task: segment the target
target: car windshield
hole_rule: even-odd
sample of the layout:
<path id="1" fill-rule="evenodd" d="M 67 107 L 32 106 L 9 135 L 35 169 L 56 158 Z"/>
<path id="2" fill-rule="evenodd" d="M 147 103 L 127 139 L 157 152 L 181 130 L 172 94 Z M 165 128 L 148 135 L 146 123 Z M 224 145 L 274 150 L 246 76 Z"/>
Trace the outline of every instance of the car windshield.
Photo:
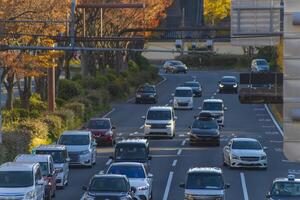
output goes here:
<path id="1" fill-rule="evenodd" d="M 223 189 L 224 185 L 223 180 L 223 178 L 221 174 L 205 173 L 189 173 L 188 176 L 186 185 L 186 189 Z"/>
<path id="2" fill-rule="evenodd" d="M 227 78 L 223 78 L 221 82 L 225 83 L 229 82 L 230 83 L 235 83 L 236 82 L 236 78 L 232 78 L 234 77 L 230 78 L 229 77 Z"/>
<path id="3" fill-rule="evenodd" d="M 33 185 L 33 175 L 31 171 L 0 171 L 0 188 L 8 188 L 25 187 L 29 187 Z"/>
<path id="4" fill-rule="evenodd" d="M 264 60 L 257 60 L 256 63 L 257 61 L 257 65 L 268 65 L 268 63 Z"/>
<path id="5" fill-rule="evenodd" d="M 127 192 L 128 187 L 124 178 L 105 177 L 100 177 L 102 178 L 94 178 L 91 182 L 89 189 L 89 191 L 98 192 Z"/>
<path id="6" fill-rule="evenodd" d="M 176 90 L 175 93 L 175 97 L 192 97 L 193 95 L 192 91 L 190 90 Z"/>
<path id="7" fill-rule="evenodd" d="M 107 174 L 111 174 L 126 175 L 128 179 L 129 178 L 146 178 L 145 172 L 142 166 L 137 166 L 124 165 L 120 166 L 111 166 L 107 172 Z"/>
<path id="8" fill-rule="evenodd" d="M 184 64 L 180 61 L 171 61 L 170 63 L 173 65 L 182 65 Z"/>
<path id="9" fill-rule="evenodd" d="M 271 191 L 271 195 L 273 196 L 284 197 L 292 196 L 290 197 L 300 197 L 300 183 L 292 182 L 275 182 L 273 186 Z"/>
<path id="10" fill-rule="evenodd" d="M 216 121 L 214 120 L 210 120 L 206 121 L 202 120 L 195 120 L 193 123 L 192 128 L 195 129 L 218 129 L 218 125 Z"/>
<path id="11" fill-rule="evenodd" d="M 120 146 L 117 146 L 115 150 L 116 158 L 116 160 L 146 160 L 147 156 L 146 148 L 142 146 L 132 145 L 124 145 Z"/>
<path id="12" fill-rule="evenodd" d="M 46 162 L 39 162 L 41 170 L 42 177 L 43 176 L 48 176 L 49 174 L 48 163 Z"/>
<path id="13" fill-rule="evenodd" d="M 200 84 L 196 82 L 187 82 L 183 84 L 185 85 L 183 86 L 188 87 L 195 87 L 199 88 L 200 86 Z"/>
<path id="14" fill-rule="evenodd" d="M 143 93 L 143 92 L 145 93 L 149 92 L 147 93 L 154 93 L 155 92 L 155 88 L 150 86 L 143 86 L 145 87 L 140 87 L 138 90 L 138 92 Z"/>
<path id="15" fill-rule="evenodd" d="M 57 163 L 65 163 L 66 161 L 66 155 L 63 151 L 49 150 L 36 150 L 36 152 L 34 153 L 38 154 L 42 154 L 51 155 L 53 159 L 54 162 Z"/>
<path id="16" fill-rule="evenodd" d="M 63 135 L 60 137 L 59 144 L 64 145 L 89 145 L 90 143 L 90 139 L 88 135 Z"/>
<path id="17" fill-rule="evenodd" d="M 203 110 L 216 111 L 221 111 L 223 110 L 222 103 L 218 102 L 204 102 L 203 106 Z"/>
<path id="18" fill-rule="evenodd" d="M 149 111 L 147 115 L 147 119 L 150 120 L 171 120 L 171 112 L 169 111 Z"/>
<path id="19" fill-rule="evenodd" d="M 232 149 L 243 149 L 258 150 L 262 149 L 262 148 L 259 142 L 255 141 L 234 141 L 232 145 Z"/>
<path id="20" fill-rule="evenodd" d="M 110 129 L 111 126 L 109 120 L 90 120 L 87 125 L 87 128 L 90 129 Z"/>

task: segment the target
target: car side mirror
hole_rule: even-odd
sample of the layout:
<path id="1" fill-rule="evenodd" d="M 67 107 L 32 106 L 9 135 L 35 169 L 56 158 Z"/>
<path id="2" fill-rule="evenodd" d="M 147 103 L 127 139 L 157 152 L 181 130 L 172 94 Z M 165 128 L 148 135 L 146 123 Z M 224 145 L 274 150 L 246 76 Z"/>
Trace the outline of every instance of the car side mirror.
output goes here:
<path id="1" fill-rule="evenodd" d="M 97 146 L 98 145 L 97 142 L 94 141 L 93 144 L 93 146 Z"/>
<path id="2" fill-rule="evenodd" d="M 144 116 L 140 117 L 144 120 L 146 120 L 146 116 Z"/>
<path id="3" fill-rule="evenodd" d="M 202 110 L 202 107 L 198 107 L 198 110 Z"/>
<path id="4" fill-rule="evenodd" d="M 178 119 L 177 116 L 174 116 L 174 120 L 177 120 Z"/>
<path id="5" fill-rule="evenodd" d="M 173 98 L 175 95 L 173 92 L 172 94 L 171 94 Z"/>
<path id="6" fill-rule="evenodd" d="M 153 174 L 149 173 L 148 176 L 148 178 L 153 178 Z"/>
<path id="7" fill-rule="evenodd" d="M 116 130 L 116 127 L 113 126 L 111 129 L 114 130 Z"/>
<path id="8" fill-rule="evenodd" d="M 271 198 L 271 197 L 270 193 L 267 193 L 266 196 L 266 198 Z"/>
<path id="9" fill-rule="evenodd" d="M 137 190 L 135 187 L 130 187 L 130 191 L 134 193 L 135 194 Z"/>
<path id="10" fill-rule="evenodd" d="M 181 188 L 185 188 L 185 184 L 184 183 L 180 183 L 179 186 Z"/>
<path id="11" fill-rule="evenodd" d="M 82 190 L 84 191 L 88 191 L 88 187 L 86 186 L 82 186 Z"/>
<path id="12" fill-rule="evenodd" d="M 224 107 L 224 111 L 227 111 L 229 109 L 226 107 Z"/>
<path id="13" fill-rule="evenodd" d="M 263 150 L 268 150 L 268 147 L 263 147 Z"/>
<path id="14" fill-rule="evenodd" d="M 230 188 L 230 184 L 226 183 L 225 185 L 225 189 L 226 189 Z"/>
<path id="15" fill-rule="evenodd" d="M 152 160 L 152 156 L 148 156 L 148 160 Z"/>
<path id="16" fill-rule="evenodd" d="M 70 158 L 66 158 L 66 162 L 70 162 L 72 160 Z"/>

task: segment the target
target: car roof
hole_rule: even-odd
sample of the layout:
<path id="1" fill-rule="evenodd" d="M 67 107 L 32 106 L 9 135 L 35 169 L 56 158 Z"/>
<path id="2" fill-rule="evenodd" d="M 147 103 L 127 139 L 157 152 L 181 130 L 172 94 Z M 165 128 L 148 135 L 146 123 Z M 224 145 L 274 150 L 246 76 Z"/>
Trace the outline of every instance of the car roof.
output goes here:
<path id="1" fill-rule="evenodd" d="M 258 142 L 258 140 L 253 138 L 233 138 L 232 141 L 249 141 Z"/>
<path id="2" fill-rule="evenodd" d="M 202 102 L 218 102 L 223 103 L 223 100 L 221 99 L 206 99 Z"/>
<path id="3" fill-rule="evenodd" d="M 67 149 L 66 146 L 62 145 L 54 144 L 50 145 L 41 145 L 35 148 L 35 150 L 55 150 L 57 151 L 62 150 L 60 151 L 65 150 Z"/>
<path id="4" fill-rule="evenodd" d="M 193 90 L 189 87 L 176 87 L 176 90 Z"/>
<path id="5" fill-rule="evenodd" d="M 133 162 L 117 162 L 113 163 L 109 166 L 142 166 L 143 167 L 144 166 L 143 163 Z"/>
<path id="6" fill-rule="evenodd" d="M 15 159 L 16 162 L 47 162 L 49 161 L 49 157 L 51 157 L 51 155 L 43 154 L 22 154 L 18 155 Z"/>
<path id="7" fill-rule="evenodd" d="M 0 171 L 32 171 L 38 163 L 19 162 L 9 162 L 2 164 L 0 167 Z"/>
<path id="8" fill-rule="evenodd" d="M 188 173 L 215 173 L 222 174 L 222 170 L 220 168 L 216 167 L 193 167 L 195 168 L 190 168 L 188 171 Z"/>
<path id="9" fill-rule="evenodd" d="M 234 76 L 223 76 L 222 79 L 228 79 L 226 78 L 231 79 L 236 79 L 236 77 Z"/>
<path id="10" fill-rule="evenodd" d="M 127 177 L 125 175 L 115 174 L 96 174 L 92 177 L 95 178 L 125 178 L 127 181 Z"/>
<path id="11" fill-rule="evenodd" d="M 300 183 L 300 179 L 298 178 L 293 179 L 295 180 L 290 180 L 287 178 L 276 178 L 273 182 L 273 183 L 278 182 L 293 182 Z"/>
<path id="12" fill-rule="evenodd" d="M 120 141 L 116 144 L 145 144 L 145 145 L 149 142 L 145 139 L 124 139 Z"/>
<path id="13" fill-rule="evenodd" d="M 150 112 L 150 110 L 153 111 L 172 111 L 172 107 L 168 106 L 152 106 L 154 107 L 150 107 L 149 110 Z"/>
<path id="14" fill-rule="evenodd" d="M 91 132 L 90 131 L 82 130 L 73 130 L 69 131 L 65 131 L 61 134 L 64 135 L 91 135 Z"/>

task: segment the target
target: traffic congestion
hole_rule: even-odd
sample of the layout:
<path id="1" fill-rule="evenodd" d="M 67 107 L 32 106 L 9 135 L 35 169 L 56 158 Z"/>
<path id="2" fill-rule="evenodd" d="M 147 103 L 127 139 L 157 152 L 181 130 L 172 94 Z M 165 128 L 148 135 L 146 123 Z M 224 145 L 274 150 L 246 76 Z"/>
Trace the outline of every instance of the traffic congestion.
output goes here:
<path id="1" fill-rule="evenodd" d="M 188 70 L 187 66 L 179 61 L 166 61 L 161 70 L 161 75 L 164 79 L 159 85 L 146 84 L 139 87 L 135 96 L 127 102 L 117 104 L 113 111 L 104 116 L 92 118 L 78 130 L 68 130 L 63 132 L 55 144 L 38 146 L 33 149 L 31 154 L 24 154 L 17 156 L 13 162 L 5 163 L 0 166 L 0 199 L 27 200 L 59 199 L 104 200 L 175 200 L 179 199 L 192 200 L 204 199 L 209 200 L 271 200 L 300 199 L 300 179 L 296 179 L 298 164 L 286 162 L 288 170 L 278 173 L 278 169 L 273 168 L 285 159 L 278 145 L 282 139 L 267 110 L 260 105 L 241 105 L 238 101 L 237 95 L 239 87 L 238 73 L 232 72 L 205 72 Z M 264 60 L 254 60 L 251 67 L 254 73 L 269 70 Z M 170 165 L 172 169 L 166 172 L 166 165 Z M 260 187 L 259 192 L 254 192 L 255 187 Z M 261 119 L 255 122 L 257 118 Z"/>

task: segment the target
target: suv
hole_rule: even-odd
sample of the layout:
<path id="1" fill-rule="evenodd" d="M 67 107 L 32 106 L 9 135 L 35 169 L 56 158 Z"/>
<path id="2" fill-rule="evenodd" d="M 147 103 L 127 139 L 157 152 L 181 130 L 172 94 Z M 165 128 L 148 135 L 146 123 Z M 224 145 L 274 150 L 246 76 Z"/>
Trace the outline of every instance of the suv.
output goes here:
<path id="1" fill-rule="evenodd" d="M 231 92 L 238 93 L 238 82 L 236 77 L 234 76 L 223 76 L 221 80 L 219 82 L 219 93 Z"/>
<path id="2" fill-rule="evenodd" d="M 137 104 L 144 102 L 148 102 L 157 103 L 158 99 L 157 98 L 157 93 L 156 89 L 154 85 L 145 84 L 144 86 L 139 87 L 136 93 L 135 102 Z"/>
<path id="3" fill-rule="evenodd" d="M 68 184 L 69 176 L 69 164 L 70 158 L 69 160 L 67 149 L 65 146 L 61 145 L 42 145 L 38 147 L 34 149 L 33 148 L 33 153 L 36 154 L 47 154 L 52 156 L 54 163 L 54 167 L 58 172 L 58 174 L 56 178 L 56 186 L 63 188 Z"/>
<path id="4" fill-rule="evenodd" d="M 300 179 L 296 179 L 294 175 L 288 175 L 288 177 L 286 178 L 278 178 L 274 180 L 271 187 L 269 192 L 266 195 L 266 199 L 269 200 L 293 200 L 300 199 Z"/>
<path id="5" fill-rule="evenodd" d="M 202 95 L 202 88 L 201 84 L 197 81 L 188 81 L 184 83 L 183 86 L 186 87 L 190 87 L 192 89 L 193 93 L 194 96 L 197 97 L 201 97 Z"/>
<path id="6" fill-rule="evenodd" d="M 197 143 L 212 143 L 217 145 L 218 147 L 220 144 L 220 136 L 219 127 L 217 121 L 212 117 L 211 113 L 209 113 L 201 112 L 199 116 L 197 116 L 193 122 L 192 126 L 190 128 L 190 144 L 193 145 Z"/>
<path id="7" fill-rule="evenodd" d="M 83 129 L 86 130 L 91 131 L 93 136 L 99 146 L 99 144 L 103 144 L 114 145 L 115 143 L 115 130 L 116 128 L 112 126 L 110 118 L 91 118 L 83 127 Z"/>
<path id="8" fill-rule="evenodd" d="M 144 133 L 146 138 L 150 136 L 154 136 L 167 137 L 171 138 L 175 137 L 175 127 L 176 123 L 175 123 L 177 118 L 172 107 L 150 107 L 147 113 L 147 116 L 143 116 L 142 118 L 145 119 L 144 128 Z"/>
<path id="9" fill-rule="evenodd" d="M 254 72 L 268 72 L 270 71 L 270 67 L 268 62 L 264 59 L 254 59 L 252 62 L 251 67 L 251 71 Z"/>
<path id="10" fill-rule="evenodd" d="M 191 168 L 187 173 L 186 183 L 181 183 L 180 186 L 181 187 L 185 189 L 184 193 L 185 197 L 185 200 L 194 199 L 216 199 L 225 200 L 225 189 L 229 188 L 230 186 L 229 184 L 225 184 L 224 181 L 222 170 L 220 168 L 210 167 L 206 167 L 202 168 Z"/>
<path id="11" fill-rule="evenodd" d="M 124 175 L 111 175 L 113 174 L 108 175 L 98 174 L 99 175 L 94 175 L 94 176 L 91 180 L 88 187 L 87 186 L 83 186 L 82 188 L 85 192 L 82 197 L 81 200 L 101 199 L 128 200 L 135 200 L 135 194 L 136 190 L 135 188 L 131 188 L 130 185 L 128 178 Z"/>
<path id="12" fill-rule="evenodd" d="M 51 199 L 55 196 L 56 188 L 56 180 L 57 172 L 54 168 L 54 163 L 52 157 L 49 155 L 42 155 L 24 154 L 20 154 L 15 158 L 15 162 L 20 162 L 34 163 L 38 163 L 40 164 L 41 174 L 44 179 L 46 183 L 45 190 L 45 198 L 47 199 Z"/>
<path id="13" fill-rule="evenodd" d="M 173 105 L 174 109 L 193 109 L 193 91 L 191 87 L 177 87 L 173 96 L 174 96 Z"/>
<path id="14" fill-rule="evenodd" d="M 205 99 L 203 102 L 201 110 L 203 111 L 201 112 L 210 112 L 212 115 L 217 121 L 220 126 L 224 126 L 224 111 L 228 110 L 226 109 L 228 108 L 224 106 L 223 100 L 219 99 Z"/>
<path id="15" fill-rule="evenodd" d="M 163 71 L 164 69 L 165 73 L 181 73 L 179 72 L 187 73 L 188 68 L 187 67 L 185 64 L 180 61 L 174 60 L 169 60 L 168 62 L 167 60 L 163 66 Z"/>
<path id="16" fill-rule="evenodd" d="M 39 163 L 22 163 L 11 162 L 0 165 L 0 199 L 21 199 L 44 200 L 45 195 L 44 190 L 45 192 L 45 183 L 42 176 L 40 167 Z"/>
<path id="17" fill-rule="evenodd" d="M 149 156 L 150 151 L 149 147 L 149 143 L 147 140 L 143 139 L 126 139 L 128 140 L 123 140 L 119 142 L 116 144 L 113 157 L 110 158 L 117 162 L 136 162 L 143 163 L 147 169 L 148 167 L 149 169 L 149 162 L 152 158 L 153 157 Z"/>
<path id="18" fill-rule="evenodd" d="M 92 165 L 96 164 L 96 148 L 97 144 L 92 136 L 92 133 L 89 131 L 64 131 L 58 140 L 58 144 L 62 145 L 66 145 L 70 159 L 70 165 L 80 165 L 92 167 Z"/>

